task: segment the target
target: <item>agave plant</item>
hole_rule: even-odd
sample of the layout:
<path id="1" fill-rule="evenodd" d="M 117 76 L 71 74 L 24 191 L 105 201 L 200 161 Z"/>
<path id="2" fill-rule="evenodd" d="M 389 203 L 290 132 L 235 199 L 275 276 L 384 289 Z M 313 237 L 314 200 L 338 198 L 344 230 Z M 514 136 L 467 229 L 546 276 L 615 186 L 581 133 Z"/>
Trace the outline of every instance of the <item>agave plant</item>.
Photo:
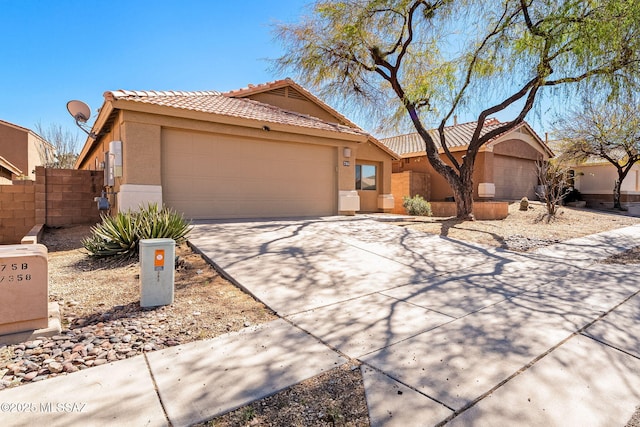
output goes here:
<path id="1" fill-rule="evenodd" d="M 139 218 L 138 231 L 141 239 L 160 238 L 172 238 L 178 243 L 183 242 L 192 228 L 189 222 L 185 221 L 182 215 L 169 208 L 165 207 L 159 209 L 157 204 L 149 204 L 137 214 Z"/>
<path id="2" fill-rule="evenodd" d="M 83 240 L 83 246 L 92 256 L 101 257 L 132 257 L 138 254 L 139 239 L 162 238 L 172 238 L 178 243 L 183 242 L 191 230 L 191 225 L 179 214 L 171 209 L 164 207 L 160 209 L 157 204 L 149 204 L 141 207 L 139 211 L 133 212 L 119 213 L 112 217 L 104 214 L 101 217 L 102 222 L 91 228 L 92 234 Z"/>

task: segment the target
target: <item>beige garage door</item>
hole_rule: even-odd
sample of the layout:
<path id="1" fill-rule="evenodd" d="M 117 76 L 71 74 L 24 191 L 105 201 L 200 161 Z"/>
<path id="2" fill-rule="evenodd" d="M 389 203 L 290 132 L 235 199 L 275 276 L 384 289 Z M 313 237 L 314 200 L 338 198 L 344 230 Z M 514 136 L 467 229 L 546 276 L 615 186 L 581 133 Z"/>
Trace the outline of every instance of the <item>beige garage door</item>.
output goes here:
<path id="1" fill-rule="evenodd" d="M 494 155 L 494 176 L 496 193 L 495 198 L 499 199 L 518 200 L 525 196 L 531 199 L 535 199 L 535 187 L 537 183 L 535 161 L 505 156 Z"/>
<path id="2" fill-rule="evenodd" d="M 279 217 L 332 215 L 337 214 L 336 149 L 332 147 L 300 143 L 274 142 L 219 135 L 163 129 L 162 140 L 162 183 L 164 203 L 182 213 L 187 217 L 197 219 Z"/>

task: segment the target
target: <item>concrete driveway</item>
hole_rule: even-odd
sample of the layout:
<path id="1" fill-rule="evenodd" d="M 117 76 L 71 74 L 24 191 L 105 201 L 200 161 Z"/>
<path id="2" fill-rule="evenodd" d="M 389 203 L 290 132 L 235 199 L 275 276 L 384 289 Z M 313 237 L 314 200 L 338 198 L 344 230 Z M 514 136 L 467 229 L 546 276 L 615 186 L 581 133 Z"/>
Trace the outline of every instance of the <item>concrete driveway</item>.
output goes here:
<path id="1" fill-rule="evenodd" d="M 340 353 L 363 362 L 362 369 L 372 425 L 433 425 L 445 422 L 457 425 L 625 425 L 640 402 L 640 339 L 636 332 L 640 323 L 639 266 L 605 265 L 594 261 L 638 244 L 640 227 L 636 226 L 549 247 L 534 254 L 517 254 L 416 232 L 361 216 L 294 220 L 197 223 L 189 240 L 233 280 L 286 319 Z"/>

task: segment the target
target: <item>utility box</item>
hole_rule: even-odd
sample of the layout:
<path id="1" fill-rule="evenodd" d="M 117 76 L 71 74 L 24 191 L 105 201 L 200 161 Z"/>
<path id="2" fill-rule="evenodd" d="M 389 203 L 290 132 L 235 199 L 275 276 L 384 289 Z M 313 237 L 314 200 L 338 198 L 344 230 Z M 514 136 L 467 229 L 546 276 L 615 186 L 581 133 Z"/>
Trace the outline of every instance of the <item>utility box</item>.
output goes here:
<path id="1" fill-rule="evenodd" d="M 140 291 L 141 295 L 140 302 L 141 307 L 152 307 L 172 304 L 174 300 L 175 254 L 175 243 L 174 239 L 161 238 L 157 239 L 141 239 L 139 244 L 140 254 Z"/>

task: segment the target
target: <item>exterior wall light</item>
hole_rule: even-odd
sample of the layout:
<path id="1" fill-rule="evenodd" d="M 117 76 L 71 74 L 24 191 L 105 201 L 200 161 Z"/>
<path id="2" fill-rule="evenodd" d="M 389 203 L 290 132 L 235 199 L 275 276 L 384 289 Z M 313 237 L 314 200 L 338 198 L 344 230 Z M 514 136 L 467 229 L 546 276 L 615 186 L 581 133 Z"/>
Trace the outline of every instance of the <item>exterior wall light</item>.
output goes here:
<path id="1" fill-rule="evenodd" d="M 351 156 L 351 148 L 347 147 L 344 147 L 343 150 L 343 157 L 346 158 L 350 158 Z"/>

